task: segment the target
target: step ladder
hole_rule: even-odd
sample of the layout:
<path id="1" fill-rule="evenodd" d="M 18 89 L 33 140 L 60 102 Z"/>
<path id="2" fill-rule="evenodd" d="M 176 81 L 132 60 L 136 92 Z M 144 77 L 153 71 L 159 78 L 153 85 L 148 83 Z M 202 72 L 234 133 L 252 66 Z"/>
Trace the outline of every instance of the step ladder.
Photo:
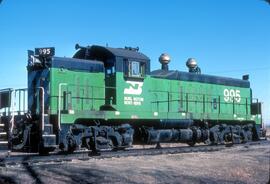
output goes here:
<path id="1" fill-rule="evenodd" d="M 0 150 L 6 150 L 10 149 L 8 147 L 8 134 L 7 129 L 8 129 L 6 125 L 2 122 L 1 121 L 1 117 L 0 119 Z"/>
<path id="2" fill-rule="evenodd" d="M 52 125 L 49 121 L 49 117 L 48 114 L 44 114 L 44 131 L 42 135 L 42 138 L 44 142 L 44 146 L 47 147 L 57 147 L 56 144 L 56 136 L 53 132 L 53 123 Z"/>

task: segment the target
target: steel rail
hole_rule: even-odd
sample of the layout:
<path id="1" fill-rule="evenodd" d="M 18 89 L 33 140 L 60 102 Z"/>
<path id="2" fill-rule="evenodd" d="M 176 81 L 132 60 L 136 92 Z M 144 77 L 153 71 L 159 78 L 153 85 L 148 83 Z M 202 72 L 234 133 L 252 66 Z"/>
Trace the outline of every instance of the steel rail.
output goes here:
<path id="1" fill-rule="evenodd" d="M 0 167 L 5 167 L 27 165 L 52 164 L 56 164 L 70 162 L 75 160 L 84 161 L 92 159 L 118 158 L 122 157 L 137 156 L 148 156 L 152 155 L 173 154 L 185 153 L 200 152 L 208 152 L 219 151 L 225 149 L 229 149 L 233 147 L 237 147 L 242 146 L 247 147 L 251 146 L 256 145 L 270 144 L 270 140 L 260 140 L 262 141 L 250 142 L 243 144 L 234 144 L 212 145 L 200 145 L 192 147 L 188 146 L 174 147 L 162 147 L 161 149 L 153 148 L 131 148 L 124 150 L 113 151 L 109 150 L 105 150 L 101 151 L 97 154 L 95 154 L 89 151 L 77 151 L 71 154 L 66 154 L 62 152 L 54 152 L 47 156 L 41 156 L 36 153 L 18 153 L 18 155 L 10 155 L 6 154 L 4 157 L 0 158 Z"/>

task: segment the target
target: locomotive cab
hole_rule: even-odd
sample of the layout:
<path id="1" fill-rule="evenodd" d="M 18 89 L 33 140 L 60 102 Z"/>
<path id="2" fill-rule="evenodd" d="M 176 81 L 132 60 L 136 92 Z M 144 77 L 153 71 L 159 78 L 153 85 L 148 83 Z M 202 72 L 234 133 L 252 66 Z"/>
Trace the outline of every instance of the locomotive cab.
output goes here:
<path id="1" fill-rule="evenodd" d="M 142 53 L 138 52 L 139 48 L 124 47 L 126 48 L 114 48 L 98 46 L 94 46 L 82 47 L 78 45 L 76 47 L 78 50 L 73 57 L 76 58 L 81 59 L 96 60 L 104 62 L 105 72 L 105 105 L 101 107 L 101 110 L 110 110 L 119 111 L 123 109 L 122 103 L 124 99 L 121 95 L 122 91 L 126 91 L 123 87 L 123 83 L 134 85 L 136 85 L 132 87 L 140 88 L 139 84 L 144 81 L 145 77 L 150 74 L 150 59 Z M 130 87 L 131 91 L 134 88 Z"/>

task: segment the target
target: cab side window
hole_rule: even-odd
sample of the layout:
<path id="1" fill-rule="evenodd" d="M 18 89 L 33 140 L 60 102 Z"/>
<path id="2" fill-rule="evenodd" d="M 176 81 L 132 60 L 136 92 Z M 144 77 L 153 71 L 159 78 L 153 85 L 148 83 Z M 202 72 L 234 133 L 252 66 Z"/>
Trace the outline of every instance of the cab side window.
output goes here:
<path id="1" fill-rule="evenodd" d="M 144 78 L 145 76 L 145 63 L 137 61 L 129 61 L 127 60 L 123 63 L 125 63 L 125 77 L 140 78 Z"/>
<path id="2" fill-rule="evenodd" d="M 141 77 L 140 64 L 139 62 L 133 61 L 131 63 L 131 76 L 134 77 Z"/>
<path id="3" fill-rule="evenodd" d="M 115 66 L 111 66 L 111 67 L 106 68 L 106 76 L 110 76 L 115 74 Z"/>

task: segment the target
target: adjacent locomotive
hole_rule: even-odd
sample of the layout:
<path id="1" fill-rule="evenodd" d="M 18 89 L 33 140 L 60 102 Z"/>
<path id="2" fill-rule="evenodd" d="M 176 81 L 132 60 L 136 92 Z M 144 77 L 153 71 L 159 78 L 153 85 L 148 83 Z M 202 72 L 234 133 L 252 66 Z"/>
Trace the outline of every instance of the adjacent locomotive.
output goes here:
<path id="1" fill-rule="evenodd" d="M 34 51 L 28 51 L 28 89 L 5 89 L 0 91 L 2 113 L 1 118 L 1 123 L 5 127 L 9 148 L 15 150 L 31 151 L 43 153 L 47 153 L 57 148 L 70 152 L 84 147 L 96 152 L 101 149 L 123 149 L 136 144 L 157 144 L 165 142 L 178 142 L 192 144 L 203 142 L 210 144 L 215 144 L 229 142 L 239 143 L 259 139 L 262 124 L 261 109 L 261 103 L 253 99 L 249 81 L 201 74 L 201 70 L 194 59 L 189 59 L 186 64 L 189 68 L 189 72 L 171 71 L 168 66 L 170 59 L 168 55 L 162 54 L 159 59 L 163 68 L 150 72 L 150 59 L 135 48 L 128 47 L 124 48 L 113 48 L 93 45 L 85 47 L 76 45 L 77 53 L 71 58 L 54 56 L 54 48 L 41 48 Z"/>

